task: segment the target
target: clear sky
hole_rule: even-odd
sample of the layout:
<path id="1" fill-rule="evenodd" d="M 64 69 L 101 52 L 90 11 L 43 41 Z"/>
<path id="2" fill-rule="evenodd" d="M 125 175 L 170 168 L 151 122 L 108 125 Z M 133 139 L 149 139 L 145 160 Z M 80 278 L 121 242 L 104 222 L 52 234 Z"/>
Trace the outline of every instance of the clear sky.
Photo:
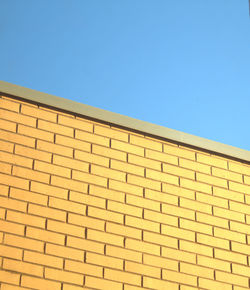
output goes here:
<path id="1" fill-rule="evenodd" d="M 90 0 L 0 0 L 0 79 L 9 82 L 83 103 L 188 133 L 245 149 L 250 150 L 250 24 L 248 0 Z"/>

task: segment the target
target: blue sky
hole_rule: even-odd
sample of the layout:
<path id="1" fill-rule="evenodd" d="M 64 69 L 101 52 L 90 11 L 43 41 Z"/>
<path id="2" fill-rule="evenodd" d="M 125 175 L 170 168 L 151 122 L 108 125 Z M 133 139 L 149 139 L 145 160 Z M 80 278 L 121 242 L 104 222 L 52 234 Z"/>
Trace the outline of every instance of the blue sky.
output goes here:
<path id="1" fill-rule="evenodd" d="M 167 127 L 245 149 L 250 150 L 250 21 L 247 0 L 81 0 L 0 0 L 1 17 L 0 22 L 0 79 L 5 81 L 62 97 Z"/>

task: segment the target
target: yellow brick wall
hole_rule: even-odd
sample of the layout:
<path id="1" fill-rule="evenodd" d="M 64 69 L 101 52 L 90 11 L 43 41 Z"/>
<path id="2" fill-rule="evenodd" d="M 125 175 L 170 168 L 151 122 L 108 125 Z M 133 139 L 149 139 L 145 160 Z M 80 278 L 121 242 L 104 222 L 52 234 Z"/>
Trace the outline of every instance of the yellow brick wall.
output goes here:
<path id="1" fill-rule="evenodd" d="M 238 290 L 249 289 L 250 265 L 250 165 L 167 142 L 78 117 L 71 114 L 2 96 L 0 100 L 0 284 L 0 290 L 35 289 L 63 290 L 98 289 L 116 289 L 121 290 L 154 289 L 186 290 L 199 289 L 223 289 Z"/>

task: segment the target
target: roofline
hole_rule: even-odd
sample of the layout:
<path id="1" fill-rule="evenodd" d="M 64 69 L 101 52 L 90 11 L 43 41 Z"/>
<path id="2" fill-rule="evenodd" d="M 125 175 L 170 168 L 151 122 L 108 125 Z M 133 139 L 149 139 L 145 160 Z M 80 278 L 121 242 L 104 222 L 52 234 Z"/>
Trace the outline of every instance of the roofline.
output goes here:
<path id="1" fill-rule="evenodd" d="M 94 119 L 132 130 L 138 131 L 155 137 L 167 139 L 176 142 L 208 151 L 242 160 L 245 161 L 250 162 L 250 151 L 242 149 L 214 141 L 189 134 L 150 123 L 119 114 L 111 112 L 80 103 L 71 100 L 30 89 L 3 81 L 0 81 L 0 93 L 9 95 L 45 105 L 66 111 L 71 112 Z"/>

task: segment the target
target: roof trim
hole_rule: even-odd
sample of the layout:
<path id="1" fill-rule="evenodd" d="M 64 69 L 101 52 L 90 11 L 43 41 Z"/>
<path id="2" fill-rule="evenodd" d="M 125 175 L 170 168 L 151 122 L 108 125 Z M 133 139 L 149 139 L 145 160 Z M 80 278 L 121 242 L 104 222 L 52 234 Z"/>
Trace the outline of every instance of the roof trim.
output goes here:
<path id="1" fill-rule="evenodd" d="M 0 91 L 1 93 L 25 99 L 45 105 L 63 110 L 68 112 L 72 112 L 84 116 L 108 123 L 148 134 L 152 136 L 163 138 L 184 144 L 213 152 L 249 162 L 250 162 L 250 151 L 228 145 L 214 141 L 189 134 L 157 125 L 147 122 L 139 120 L 126 116 L 104 110 L 70 100 L 34 90 L 6 82 L 0 80 Z"/>

